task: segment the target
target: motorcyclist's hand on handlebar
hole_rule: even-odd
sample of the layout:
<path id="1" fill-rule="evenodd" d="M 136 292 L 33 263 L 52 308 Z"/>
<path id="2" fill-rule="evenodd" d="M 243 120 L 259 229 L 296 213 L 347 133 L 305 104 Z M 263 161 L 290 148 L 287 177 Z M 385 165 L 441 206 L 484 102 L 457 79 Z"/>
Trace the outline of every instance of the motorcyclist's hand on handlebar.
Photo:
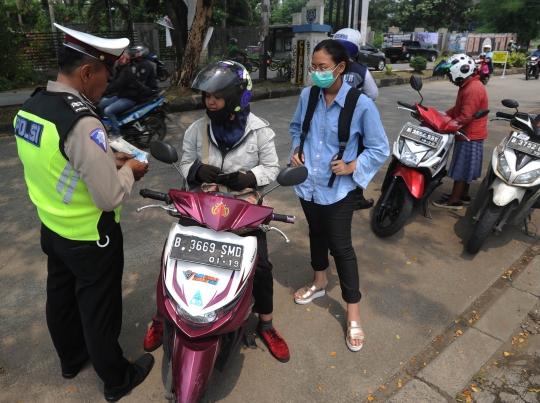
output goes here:
<path id="1" fill-rule="evenodd" d="M 127 161 L 131 159 L 135 158 L 135 154 L 129 154 L 122 152 L 115 152 L 116 168 L 119 169 L 124 166 Z"/>
<path id="2" fill-rule="evenodd" d="M 254 174 L 250 171 L 245 173 L 239 172 L 238 176 L 227 178 L 220 183 L 233 190 L 238 191 L 248 188 L 252 188 L 256 186 L 256 178 Z"/>
<path id="3" fill-rule="evenodd" d="M 139 181 L 148 171 L 148 163 L 144 163 L 136 160 L 134 159 L 129 159 L 129 160 L 125 162 L 124 166 L 130 167 L 133 173 L 135 181 Z"/>
<path id="4" fill-rule="evenodd" d="M 217 178 L 217 174 L 223 174 L 224 172 L 220 169 L 216 167 L 206 164 L 202 164 L 199 168 L 196 173 L 196 177 L 200 183 L 215 183 Z"/>
<path id="5" fill-rule="evenodd" d="M 299 150 L 299 147 L 297 147 L 294 151 L 293 156 L 290 161 L 290 165 L 293 166 L 303 166 L 305 161 L 305 157 L 303 153 L 300 160 L 300 158 L 298 154 Z"/>

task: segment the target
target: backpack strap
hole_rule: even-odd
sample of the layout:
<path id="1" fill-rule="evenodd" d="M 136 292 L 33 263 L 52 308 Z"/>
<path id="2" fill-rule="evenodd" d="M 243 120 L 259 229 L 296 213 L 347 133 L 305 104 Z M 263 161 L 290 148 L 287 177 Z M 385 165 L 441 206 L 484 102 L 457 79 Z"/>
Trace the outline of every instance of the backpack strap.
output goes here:
<path id="1" fill-rule="evenodd" d="M 300 142 L 299 151 L 298 153 L 300 159 L 303 152 L 304 143 L 310 128 L 311 121 L 314 113 L 320 92 L 320 87 L 316 86 L 312 86 L 310 90 L 308 105 L 304 118 L 302 126 L 302 132 L 300 138 Z"/>
<path id="2" fill-rule="evenodd" d="M 362 92 L 352 87 L 347 94 L 344 106 L 341 111 L 339 116 L 338 123 L 339 150 L 337 156 L 338 161 L 342 159 L 346 146 L 350 136 L 350 129 L 355 108 L 358 100 Z M 333 172 L 327 186 L 332 188 L 336 176 Z"/>

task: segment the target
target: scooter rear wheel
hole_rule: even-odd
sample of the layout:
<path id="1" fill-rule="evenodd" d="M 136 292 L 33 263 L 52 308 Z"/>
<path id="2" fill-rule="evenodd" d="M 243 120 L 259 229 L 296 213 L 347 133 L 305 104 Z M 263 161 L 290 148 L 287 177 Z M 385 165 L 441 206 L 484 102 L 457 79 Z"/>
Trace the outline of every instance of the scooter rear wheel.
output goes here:
<path id="1" fill-rule="evenodd" d="M 487 207 L 481 219 L 476 227 L 474 232 L 468 242 L 466 246 L 467 251 L 472 254 L 477 254 L 485 241 L 489 236 L 498 220 L 504 209 L 504 206 L 498 206 L 491 200 L 490 203 Z"/>
<path id="2" fill-rule="evenodd" d="M 373 211 L 371 219 L 371 227 L 374 233 L 380 237 L 388 237 L 398 232 L 404 225 L 411 213 L 413 206 L 414 199 L 404 182 L 400 181 L 395 184 L 385 207 L 381 206 L 384 194 L 381 195 Z"/>
<path id="3" fill-rule="evenodd" d="M 162 82 L 167 80 L 169 76 L 169 75 L 168 71 L 164 68 L 160 69 L 158 69 L 158 80 Z"/>
<path id="4" fill-rule="evenodd" d="M 166 134 L 166 125 L 164 119 L 160 115 L 154 114 L 148 114 L 143 118 L 143 123 L 146 128 L 145 134 L 139 134 L 135 141 L 137 145 L 141 148 L 149 148 L 152 142 L 158 140 L 163 140 Z"/>

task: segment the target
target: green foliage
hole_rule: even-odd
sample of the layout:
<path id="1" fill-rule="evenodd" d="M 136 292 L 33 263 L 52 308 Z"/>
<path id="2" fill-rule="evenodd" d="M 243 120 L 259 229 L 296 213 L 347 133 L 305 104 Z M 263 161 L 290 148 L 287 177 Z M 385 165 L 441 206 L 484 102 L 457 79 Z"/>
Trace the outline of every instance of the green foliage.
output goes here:
<path id="1" fill-rule="evenodd" d="M 383 34 L 380 32 L 376 32 L 372 45 L 375 47 L 380 49 L 382 47 L 384 39 Z"/>
<path id="2" fill-rule="evenodd" d="M 483 0 L 477 6 L 477 12 L 481 20 L 484 24 L 484 30 L 491 32 L 502 32 L 517 33 L 522 43 L 527 43 L 531 40 L 537 38 L 540 34 L 540 26 L 538 23 L 538 0 Z"/>
<path id="3" fill-rule="evenodd" d="M 415 72 L 420 73 L 424 70 L 426 69 L 428 60 L 421 56 L 417 56 L 410 61 L 409 65 L 413 68 Z"/>
<path id="4" fill-rule="evenodd" d="M 526 64 L 526 56 L 522 53 L 517 52 L 513 52 L 508 55 L 508 61 L 507 63 L 508 67 L 524 67 Z"/>
<path id="5" fill-rule="evenodd" d="M 393 70 L 394 70 L 391 66 L 387 65 L 385 67 L 385 75 L 390 76 L 394 75 L 393 74 Z"/>
<path id="6" fill-rule="evenodd" d="M 277 3 L 271 11 L 270 24 L 292 24 L 292 14 L 301 12 L 303 7 L 307 4 L 307 0 L 286 0 L 281 3 Z"/>
<path id="7" fill-rule="evenodd" d="M 422 0 L 411 0 L 405 1 L 394 2 L 394 8 L 389 21 L 392 25 L 399 26 L 402 31 L 412 31 L 417 27 L 423 27 L 428 31 L 432 32 L 441 27 L 446 27 L 451 31 L 455 30 L 461 32 L 467 30 L 468 15 L 473 7 L 473 0 L 432 0 L 428 1 Z"/>
<path id="8" fill-rule="evenodd" d="M 281 59 L 278 66 L 277 73 L 279 77 L 283 77 L 289 79 L 291 78 L 291 72 L 292 60 L 289 56 L 285 58 Z"/>
<path id="9" fill-rule="evenodd" d="M 212 20 L 218 25 L 222 25 L 223 20 L 226 20 L 226 26 L 247 26 L 254 25 L 258 26 L 260 23 L 260 11 L 256 13 L 258 3 L 253 0 L 214 0 Z"/>

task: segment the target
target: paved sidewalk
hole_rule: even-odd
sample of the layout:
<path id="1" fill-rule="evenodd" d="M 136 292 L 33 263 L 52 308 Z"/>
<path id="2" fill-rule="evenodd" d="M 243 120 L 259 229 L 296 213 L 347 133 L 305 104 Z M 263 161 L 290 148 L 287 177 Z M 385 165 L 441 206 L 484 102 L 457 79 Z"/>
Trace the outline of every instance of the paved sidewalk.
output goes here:
<path id="1" fill-rule="evenodd" d="M 423 363 L 424 367 L 419 372 L 407 371 L 397 376 L 403 377 L 393 381 L 396 385 L 389 385 L 380 391 L 390 390 L 390 393 L 379 393 L 372 396 L 374 400 L 392 403 L 424 402 L 428 403 L 447 402 L 468 402 L 487 403 L 500 402 L 515 403 L 522 402 L 527 403 L 540 402 L 540 256 L 532 257 L 540 252 L 536 245 L 517 262 L 518 267 L 506 271 L 498 282 L 480 298 L 479 305 L 489 305 L 488 309 L 481 315 L 474 309 L 475 303 L 471 305 L 471 316 L 465 323 L 465 318 L 457 318 L 453 327 L 444 335 L 438 335 L 434 341 L 433 346 L 450 336 L 454 339 L 440 351 L 436 351 L 433 360 Z M 462 330 L 468 323 L 471 325 L 466 330 Z M 492 299 L 491 303 L 486 304 L 486 299 Z"/>

